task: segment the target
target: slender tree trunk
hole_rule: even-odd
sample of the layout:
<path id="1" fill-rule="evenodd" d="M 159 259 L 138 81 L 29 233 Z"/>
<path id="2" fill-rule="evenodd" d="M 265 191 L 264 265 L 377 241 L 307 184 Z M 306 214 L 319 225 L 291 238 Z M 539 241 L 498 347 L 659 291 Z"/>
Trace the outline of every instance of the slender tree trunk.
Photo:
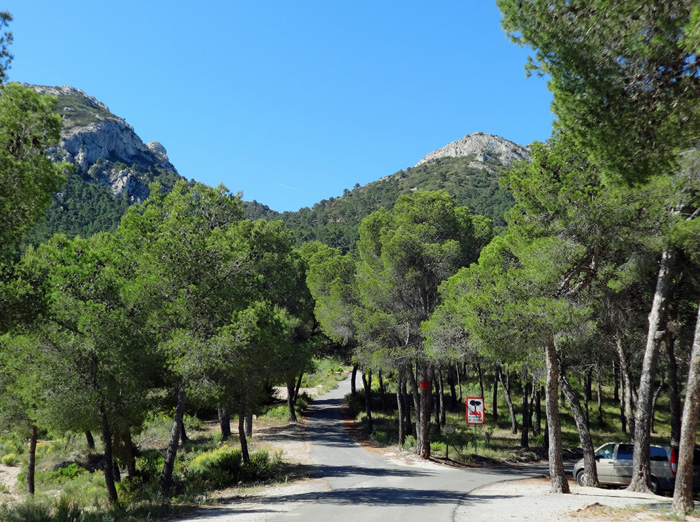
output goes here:
<path id="1" fill-rule="evenodd" d="M 243 413 L 245 410 L 244 404 L 241 404 L 239 411 L 238 420 L 238 427 L 239 437 L 241 448 L 241 453 L 243 462 L 247 464 L 250 463 L 250 458 L 245 430 L 244 421 L 245 414 Z"/>
<path id="2" fill-rule="evenodd" d="M 351 392 L 352 396 L 356 396 L 356 378 L 358 366 L 357 364 L 353 366 L 353 367 L 351 379 Z"/>
<path id="3" fill-rule="evenodd" d="M 464 400 L 463 397 L 462 386 L 460 377 L 459 368 L 458 366 L 455 366 L 456 373 L 457 377 L 459 392 L 459 404 L 462 405 Z"/>
<path id="4" fill-rule="evenodd" d="M 562 371 L 560 377 L 560 383 L 571 409 L 577 428 L 584 456 L 584 486 L 599 487 L 599 482 L 595 457 L 595 451 L 590 433 L 589 428 L 579 402 L 579 399 L 577 394 Z"/>
<path id="5" fill-rule="evenodd" d="M 669 250 L 665 250 L 662 255 L 661 262 L 652 308 L 648 318 L 649 326 L 639 388 L 635 420 L 633 464 L 632 469 L 632 479 L 628 489 L 632 491 L 649 491 L 651 474 L 650 469 L 650 439 L 652 387 L 663 327 L 665 323 L 668 296 L 670 292 L 673 275 L 674 256 Z"/>
<path id="6" fill-rule="evenodd" d="M 186 399 L 186 391 L 182 386 L 178 393 L 178 397 L 169 444 L 167 450 L 163 468 L 159 483 L 159 490 L 158 495 L 161 499 L 168 498 L 172 485 L 172 478 L 175 460 L 177 453 L 179 440 L 182 427 L 184 410 Z"/>
<path id="7" fill-rule="evenodd" d="M 529 415 L 528 408 L 529 404 L 528 391 L 527 372 L 523 372 L 522 387 L 523 400 L 522 407 L 522 417 L 521 444 L 521 448 L 529 448 L 529 442 L 528 437 L 529 433 L 528 426 Z"/>
<path id="8" fill-rule="evenodd" d="M 553 493 L 569 493 L 569 487 L 564 468 L 562 452 L 562 443 L 560 419 L 558 405 L 558 397 L 559 365 L 553 335 L 550 333 L 545 349 L 547 376 L 546 393 L 546 406 L 547 424 L 549 436 L 549 467 Z"/>
<path id="9" fill-rule="evenodd" d="M 88 445 L 88 449 L 94 450 L 95 448 L 95 443 L 94 438 L 91 432 L 89 430 L 85 432 L 87 447 Z"/>
<path id="10" fill-rule="evenodd" d="M 624 415 L 629 432 L 630 438 L 634 441 L 635 431 L 635 418 L 632 407 L 633 402 L 632 393 L 632 384 L 628 360 L 620 338 L 616 338 L 616 346 L 618 355 L 620 362 L 620 367 L 619 372 L 622 378 L 622 389 L 621 398 Z"/>
<path id="11" fill-rule="evenodd" d="M 27 480 L 27 492 L 30 496 L 35 494 L 35 470 L 37 439 L 37 429 L 36 425 L 32 425 L 31 430 L 31 435 L 29 449 L 27 472 L 26 478 Z"/>
<path id="12" fill-rule="evenodd" d="M 446 414 L 444 402 L 444 387 L 442 375 L 442 371 L 438 371 L 439 398 L 440 420 L 437 426 L 445 426 L 446 422 Z"/>
<path id="13" fill-rule="evenodd" d="M 364 370 L 361 374 L 362 378 L 364 392 L 365 412 L 368 424 L 369 433 L 372 433 L 373 429 L 372 411 L 371 398 L 371 387 L 372 375 L 371 371 L 365 373 Z"/>
<path id="14" fill-rule="evenodd" d="M 399 449 L 403 448 L 405 441 L 405 436 L 406 436 L 404 428 L 405 424 L 405 417 L 403 405 L 402 389 L 403 379 L 403 374 L 401 366 L 399 366 L 397 374 L 397 385 L 396 394 L 398 418 L 398 437 Z"/>
<path id="15" fill-rule="evenodd" d="M 590 429 L 590 420 L 589 403 L 592 398 L 592 367 L 589 367 L 586 371 L 584 375 L 584 410 L 585 418 L 588 429 Z"/>
<path id="16" fill-rule="evenodd" d="M 112 442 L 112 435 L 108 420 L 105 406 L 101 403 L 99 410 L 101 429 L 104 447 L 104 469 L 105 483 L 110 503 L 113 504 L 117 502 L 118 498 L 114 480 L 114 468 Z"/>
<path id="17" fill-rule="evenodd" d="M 686 388 L 686 397 L 683 412 L 683 420 L 681 430 L 678 467 L 674 492 L 672 510 L 683 517 L 694 511 L 693 492 L 693 464 L 697 422 L 700 411 L 700 308 L 699 306 L 695 330 Z"/>
<path id="18" fill-rule="evenodd" d="M 454 365 L 450 364 L 448 367 L 448 385 L 450 389 L 451 397 L 451 411 L 456 411 L 457 405 L 457 399 L 456 390 L 455 386 L 456 382 Z"/>
<path id="19" fill-rule="evenodd" d="M 597 417 L 598 427 L 602 429 L 606 426 L 604 421 L 603 412 L 603 399 L 602 366 L 599 364 L 597 364 L 596 369 L 597 395 Z"/>
<path id="20" fill-rule="evenodd" d="M 422 458 L 426 460 L 430 458 L 430 443 L 429 439 L 430 427 L 430 412 L 432 400 L 431 386 L 427 387 L 429 388 L 420 390 L 420 406 L 421 410 L 420 419 L 421 429 L 419 433 L 420 439 L 420 454 Z M 431 382 L 432 374 L 430 367 L 426 362 L 421 365 L 421 380 Z"/>
<path id="21" fill-rule="evenodd" d="M 680 388 L 678 381 L 678 366 L 674 349 L 675 339 L 671 332 L 667 333 L 665 345 L 668 364 L 669 403 L 670 407 L 670 413 L 671 435 L 670 441 L 672 447 L 676 447 L 680 444 L 681 421 L 681 413 Z"/>
<path id="22" fill-rule="evenodd" d="M 654 391 L 652 398 L 651 413 L 651 432 L 655 432 L 655 412 L 658 399 L 664 387 L 664 377 L 662 373 L 660 376 L 660 380 L 659 384 Z"/>
<path id="23" fill-rule="evenodd" d="M 185 444 L 186 443 L 190 440 L 188 436 L 187 435 L 185 426 L 184 421 L 184 414 L 183 417 L 183 422 L 181 423 L 180 430 L 181 444 Z"/>
<path id="24" fill-rule="evenodd" d="M 418 455 L 420 451 L 419 444 L 422 439 L 421 432 L 422 432 L 421 413 L 422 415 L 421 406 L 421 401 L 417 383 L 412 368 L 409 368 L 407 372 L 411 389 L 416 420 L 415 425 L 415 437 L 417 442 L 415 451 Z"/>
<path id="25" fill-rule="evenodd" d="M 295 407 L 294 393 L 295 391 L 295 380 L 292 378 L 291 380 L 287 380 L 286 384 L 287 392 L 288 419 L 288 422 L 293 423 L 297 423 L 298 421 L 296 414 Z"/>
<path id="26" fill-rule="evenodd" d="M 387 412 L 387 405 L 386 392 L 385 388 L 382 373 L 380 369 L 378 372 L 378 376 L 380 396 L 381 407 L 383 412 Z"/>
<path id="27" fill-rule="evenodd" d="M 484 391 L 483 378 L 482 369 L 480 363 L 477 362 L 476 365 L 479 383 L 480 391 L 480 395 L 483 399 L 485 396 Z"/>
<path id="28" fill-rule="evenodd" d="M 511 421 L 511 430 L 513 434 L 517 434 L 518 427 L 515 413 L 513 404 L 511 398 L 509 388 L 504 377 L 502 370 L 500 365 L 497 365 L 497 370 L 502 386 L 506 403 L 508 407 L 510 415 Z"/>
<path id="29" fill-rule="evenodd" d="M 126 458 L 127 474 L 127 478 L 132 481 L 136 475 L 136 449 L 133 443 L 130 431 L 126 430 L 122 437 L 124 444 Z"/>
<path id="30" fill-rule="evenodd" d="M 248 438 L 252 437 L 253 425 L 253 414 L 251 413 L 247 413 L 244 418 L 244 431 L 246 435 Z"/>
<path id="31" fill-rule="evenodd" d="M 222 440 L 226 440 L 231 437 L 230 420 L 230 414 L 227 406 L 223 404 L 218 407 L 218 416 L 221 430 Z"/>
<path id="32" fill-rule="evenodd" d="M 541 386 L 538 384 L 534 386 L 534 426 L 533 433 L 535 436 L 539 436 L 541 432 L 541 420 L 542 416 L 541 405 Z"/>
<path id="33" fill-rule="evenodd" d="M 523 377 L 523 428 L 520 432 L 520 448 L 530 448 L 530 443 L 528 439 L 528 420 L 530 419 L 530 415 L 528 412 L 529 399 L 528 398 L 528 392 L 527 373 Z"/>
<path id="34" fill-rule="evenodd" d="M 405 422 L 404 431 L 406 436 L 415 434 L 414 433 L 413 427 L 411 419 L 411 403 L 407 389 L 407 373 L 405 367 L 402 371 L 402 393 L 403 409 L 405 417 Z"/>
<path id="35" fill-rule="evenodd" d="M 498 391 L 499 371 L 496 370 L 494 373 L 493 386 L 492 409 L 492 414 L 493 424 L 497 426 L 498 420 Z"/>
<path id="36" fill-rule="evenodd" d="M 620 378 L 618 365 L 613 361 L 613 372 L 614 384 L 613 397 L 615 401 L 619 401 L 620 399 L 619 388 L 620 390 Z"/>
<path id="37" fill-rule="evenodd" d="M 299 395 L 299 391 L 302 383 L 304 372 L 302 371 L 299 376 L 296 385 L 294 393 L 294 404 L 295 402 L 295 405 Z"/>

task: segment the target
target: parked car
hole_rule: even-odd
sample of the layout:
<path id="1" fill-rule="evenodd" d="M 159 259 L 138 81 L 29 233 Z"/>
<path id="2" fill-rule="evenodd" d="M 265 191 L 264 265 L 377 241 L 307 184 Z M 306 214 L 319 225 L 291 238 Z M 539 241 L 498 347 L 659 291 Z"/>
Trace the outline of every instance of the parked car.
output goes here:
<path id="1" fill-rule="evenodd" d="M 632 470 L 633 444 L 627 443 L 606 443 L 597 449 L 595 453 L 596 457 L 598 478 L 601 485 L 610 485 L 627 486 L 631 482 Z M 668 445 L 650 445 L 651 489 L 656 494 L 661 494 L 665 491 L 674 490 L 678 459 L 677 450 Z M 697 487 L 700 483 L 700 450 L 696 447 L 694 455 L 694 483 Z M 574 465 L 573 475 L 579 485 L 583 485 L 584 473 L 583 458 Z"/>

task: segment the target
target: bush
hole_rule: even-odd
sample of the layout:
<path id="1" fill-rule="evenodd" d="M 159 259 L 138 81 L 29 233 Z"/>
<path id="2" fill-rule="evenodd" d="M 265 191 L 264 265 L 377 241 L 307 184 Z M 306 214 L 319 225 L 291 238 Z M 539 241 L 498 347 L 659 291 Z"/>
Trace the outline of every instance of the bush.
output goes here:
<path id="1" fill-rule="evenodd" d="M 1 463 L 5 465 L 13 467 L 17 466 L 19 463 L 19 459 L 15 453 L 11 453 L 4 455 L 0 460 Z"/>
<path id="2" fill-rule="evenodd" d="M 416 440 L 414 436 L 410 435 L 406 436 L 405 439 L 404 446 L 403 444 L 404 449 L 409 450 L 415 447 L 416 443 Z"/>
<path id="3" fill-rule="evenodd" d="M 59 484 L 61 484 L 74 479 L 79 475 L 88 471 L 75 463 L 71 463 L 71 464 L 67 466 L 48 473 L 48 478 L 55 481 Z"/>
<path id="4" fill-rule="evenodd" d="M 430 444 L 431 452 L 440 452 L 445 453 L 446 451 L 446 444 L 441 442 L 433 442 Z"/>

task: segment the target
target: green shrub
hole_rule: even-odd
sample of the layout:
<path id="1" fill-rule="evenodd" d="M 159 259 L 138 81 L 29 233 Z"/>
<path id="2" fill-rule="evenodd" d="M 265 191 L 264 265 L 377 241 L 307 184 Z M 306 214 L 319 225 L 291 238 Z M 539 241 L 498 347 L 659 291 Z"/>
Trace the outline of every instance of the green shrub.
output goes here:
<path id="1" fill-rule="evenodd" d="M 241 464 L 242 460 L 241 451 L 224 445 L 214 450 L 202 453 L 191 461 L 187 469 L 188 473 L 204 475 L 212 470 L 222 470 L 226 472 L 231 473 L 233 477 L 237 477 L 240 473 Z"/>
<path id="2" fill-rule="evenodd" d="M 13 467 L 17 466 L 19 463 L 19 459 L 15 453 L 9 453 L 0 458 L 0 462 L 5 465 Z"/>
<path id="3" fill-rule="evenodd" d="M 52 522 L 51 509 L 51 504 L 46 500 L 40 500 L 30 499 L 24 502 L 12 505 L 0 505 L 0 520 L 7 522 Z"/>
<path id="4" fill-rule="evenodd" d="M 440 452 L 445 453 L 446 449 L 446 444 L 441 442 L 433 442 L 430 444 L 431 452 Z"/>
<path id="5" fill-rule="evenodd" d="M 409 450 L 416 446 L 416 440 L 414 436 L 410 435 L 407 436 L 405 438 L 404 446 L 403 444 L 404 449 Z"/>
<path id="6" fill-rule="evenodd" d="M 59 484 L 64 483 L 75 478 L 79 475 L 88 471 L 86 469 L 80 466 L 75 463 L 71 463 L 70 465 L 48 473 L 48 478 L 55 481 Z"/>
<path id="7" fill-rule="evenodd" d="M 387 444 L 389 440 L 389 437 L 387 433 L 383 431 L 376 431 L 371 434 L 369 438 L 373 441 L 378 443 L 379 444 Z"/>

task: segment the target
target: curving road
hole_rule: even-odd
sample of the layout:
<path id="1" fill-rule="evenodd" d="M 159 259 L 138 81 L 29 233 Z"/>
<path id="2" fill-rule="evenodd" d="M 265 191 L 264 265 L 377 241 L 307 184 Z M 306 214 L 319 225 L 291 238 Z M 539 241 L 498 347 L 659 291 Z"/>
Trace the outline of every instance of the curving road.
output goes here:
<path id="1" fill-rule="evenodd" d="M 217 508 L 190 520 L 223 522 L 236 521 L 287 521 L 291 518 L 311 522 L 344 521 L 429 521 L 478 520 L 478 502 L 469 495 L 470 491 L 485 485 L 501 481 L 542 476 L 548 474 L 546 464 L 482 469 L 449 469 L 429 462 L 422 466 L 403 464 L 366 451 L 348 436 L 342 424 L 341 411 L 344 396 L 349 393 L 350 383 L 346 379 L 338 388 L 315 400 L 310 407 L 306 435 L 311 444 L 310 457 L 322 480 L 316 487 L 299 490 L 291 487 L 289 493 L 253 501 L 259 504 L 245 502 Z M 460 506 L 459 515 L 455 512 Z"/>

